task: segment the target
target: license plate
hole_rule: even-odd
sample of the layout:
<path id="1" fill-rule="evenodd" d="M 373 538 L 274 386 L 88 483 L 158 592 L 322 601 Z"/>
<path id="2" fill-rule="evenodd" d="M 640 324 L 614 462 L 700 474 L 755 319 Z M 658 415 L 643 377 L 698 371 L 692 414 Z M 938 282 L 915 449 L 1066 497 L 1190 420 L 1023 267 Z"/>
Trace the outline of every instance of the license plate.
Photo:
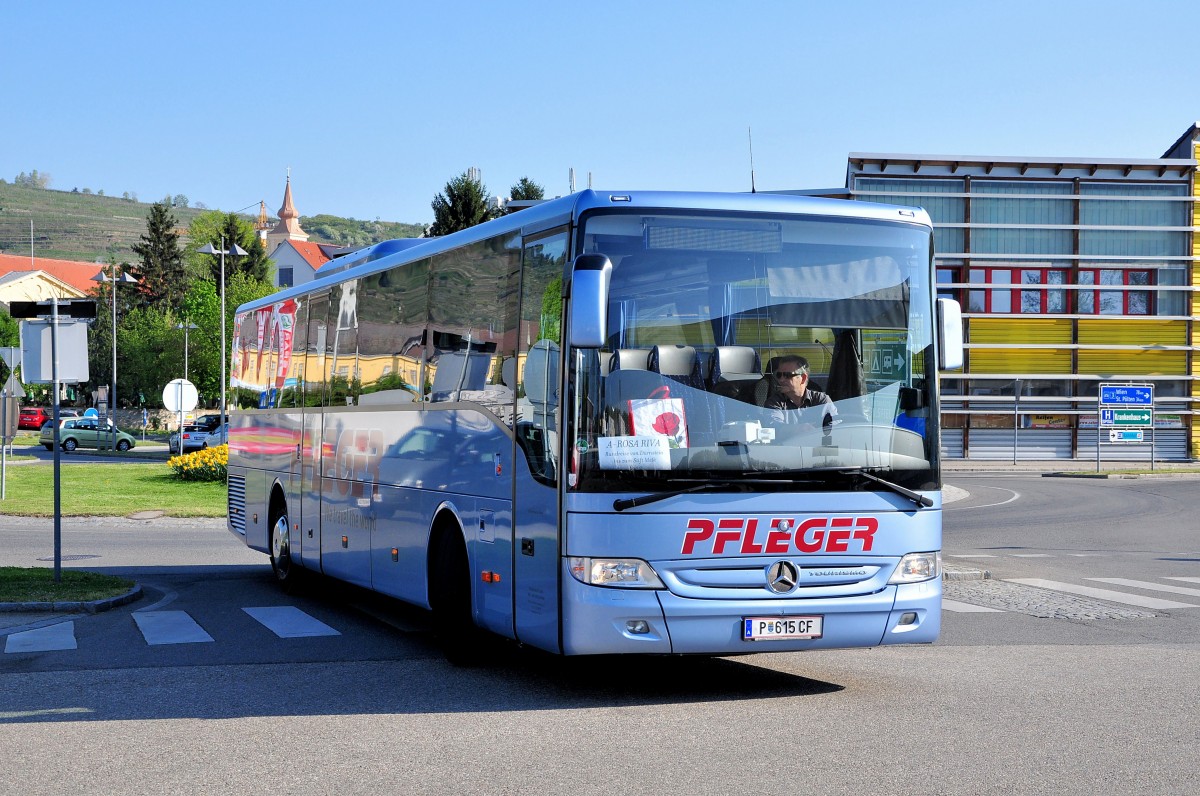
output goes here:
<path id="1" fill-rule="evenodd" d="M 823 616 L 769 617 L 749 617 L 743 619 L 743 639 L 749 641 L 795 639 L 810 639 L 821 638 L 823 631 Z"/>

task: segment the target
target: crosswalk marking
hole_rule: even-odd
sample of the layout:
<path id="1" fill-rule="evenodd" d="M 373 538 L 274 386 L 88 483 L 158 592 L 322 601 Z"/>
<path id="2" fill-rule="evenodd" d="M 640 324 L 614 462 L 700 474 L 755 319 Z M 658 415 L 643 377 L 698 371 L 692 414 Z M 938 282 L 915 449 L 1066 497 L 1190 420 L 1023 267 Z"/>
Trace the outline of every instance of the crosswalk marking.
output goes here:
<path id="1" fill-rule="evenodd" d="M 1200 589 L 1190 588 L 1160 584 L 1150 582 L 1119 578 L 1091 577 L 1086 580 L 1108 583 L 1114 585 L 1120 585 L 1149 590 L 1166 592 L 1195 597 L 1200 597 Z"/>
<path id="2" fill-rule="evenodd" d="M 245 612 L 281 638 L 297 638 L 341 635 L 338 631 L 293 606 L 242 608 Z"/>
<path id="3" fill-rule="evenodd" d="M 1200 577 L 1191 577 L 1178 576 L 1174 577 L 1168 577 L 1165 579 L 1184 582 L 1195 583 L 1200 583 Z"/>
<path id="4" fill-rule="evenodd" d="M 78 647 L 74 632 L 74 621 L 66 621 L 43 627 L 10 634 L 6 639 L 4 653 L 21 653 L 77 649 Z"/>
<path id="5" fill-rule="evenodd" d="M 1194 604 L 1184 603 L 1108 590 L 1037 578 L 1006 579 L 1007 582 L 1015 583 L 1090 597 L 1116 603 L 1132 605 L 1154 609 L 1164 609 L 1200 607 Z"/>
<path id="6" fill-rule="evenodd" d="M 151 645 L 163 645 L 189 643 L 214 642 L 214 640 L 190 615 L 183 611 L 155 611 L 144 613 L 136 613 L 131 614 L 147 643 Z"/>
<path id="7" fill-rule="evenodd" d="M 153 646 L 194 643 L 210 643 L 216 641 L 190 614 L 181 610 L 132 611 L 131 616 L 146 643 Z M 280 638 L 301 638 L 341 636 L 341 632 L 293 606 L 242 608 L 243 611 Z M 64 621 L 4 634 L 4 653 L 23 653 L 78 649 L 74 621 Z"/>
<path id="8" fill-rule="evenodd" d="M 943 610 L 960 613 L 1004 613 L 1004 610 L 980 606 L 949 599 L 943 598 L 942 603 Z"/>

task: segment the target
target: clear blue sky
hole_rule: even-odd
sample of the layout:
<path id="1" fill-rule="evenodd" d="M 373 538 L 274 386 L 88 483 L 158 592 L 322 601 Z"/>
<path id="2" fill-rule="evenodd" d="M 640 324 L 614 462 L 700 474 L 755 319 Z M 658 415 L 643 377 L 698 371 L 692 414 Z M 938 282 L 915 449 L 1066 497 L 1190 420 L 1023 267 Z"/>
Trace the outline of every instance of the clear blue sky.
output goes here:
<path id="1" fill-rule="evenodd" d="M 577 186 L 616 189 L 747 190 L 751 184 L 747 129 L 752 128 L 756 182 L 759 190 L 841 187 L 849 152 L 1121 158 L 1157 158 L 1200 114 L 1195 38 L 1200 28 L 1200 4 L 1193 2 L 849 2 L 654 2 L 379 2 L 8 2 L 0 5 L 0 64 L 6 120 L 0 127 L 0 178 L 35 169 L 52 175 L 51 188 L 134 192 L 142 202 L 181 193 L 212 208 L 235 210 L 265 199 L 272 214 L 280 207 L 288 167 L 299 212 L 410 222 L 431 222 L 430 201 L 453 176 L 477 165 L 491 194 L 503 193 L 523 175 L 543 185 L 550 196 L 568 193 L 568 169 L 575 168 Z"/>

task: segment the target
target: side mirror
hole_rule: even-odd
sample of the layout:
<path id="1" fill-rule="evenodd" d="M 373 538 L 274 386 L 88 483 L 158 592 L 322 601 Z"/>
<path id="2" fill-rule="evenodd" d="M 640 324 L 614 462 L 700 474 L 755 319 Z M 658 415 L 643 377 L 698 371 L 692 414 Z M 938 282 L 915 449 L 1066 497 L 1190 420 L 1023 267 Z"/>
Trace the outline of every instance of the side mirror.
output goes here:
<path id="1" fill-rule="evenodd" d="M 938 366 L 941 371 L 962 368 L 964 363 L 964 350 L 961 308 L 956 300 L 939 298 L 937 302 L 937 314 L 939 326 Z"/>
<path id="2" fill-rule="evenodd" d="M 606 341 L 608 296 L 612 269 L 612 264 L 606 255 L 594 254 L 581 254 L 574 260 L 570 300 L 570 345 L 582 348 L 600 348 Z"/>

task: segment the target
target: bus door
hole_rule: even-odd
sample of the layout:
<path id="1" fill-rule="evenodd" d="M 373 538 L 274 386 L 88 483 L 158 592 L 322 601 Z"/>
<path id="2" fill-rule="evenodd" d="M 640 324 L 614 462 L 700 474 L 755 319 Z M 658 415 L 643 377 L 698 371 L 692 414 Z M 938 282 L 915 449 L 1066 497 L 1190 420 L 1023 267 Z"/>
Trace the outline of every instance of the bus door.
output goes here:
<path id="1" fill-rule="evenodd" d="M 517 639 L 550 651 L 559 650 L 559 576 L 561 571 L 558 487 L 564 468 L 560 458 L 561 416 L 559 394 L 561 362 L 562 279 L 568 251 L 569 233 L 565 228 L 525 241 L 521 290 L 518 393 L 514 432 L 517 450 L 514 456 L 514 606 Z"/>
<path id="2" fill-rule="evenodd" d="M 296 494 L 289 498 L 289 510 L 299 512 L 292 520 L 293 532 L 298 534 L 301 560 L 306 568 L 321 572 L 321 482 L 323 439 L 323 407 L 327 399 L 327 367 L 333 339 L 327 332 L 329 294 L 313 295 L 309 301 L 306 342 L 304 350 L 303 387 L 300 443 L 295 455 L 299 465 L 299 476 L 296 480 Z"/>

